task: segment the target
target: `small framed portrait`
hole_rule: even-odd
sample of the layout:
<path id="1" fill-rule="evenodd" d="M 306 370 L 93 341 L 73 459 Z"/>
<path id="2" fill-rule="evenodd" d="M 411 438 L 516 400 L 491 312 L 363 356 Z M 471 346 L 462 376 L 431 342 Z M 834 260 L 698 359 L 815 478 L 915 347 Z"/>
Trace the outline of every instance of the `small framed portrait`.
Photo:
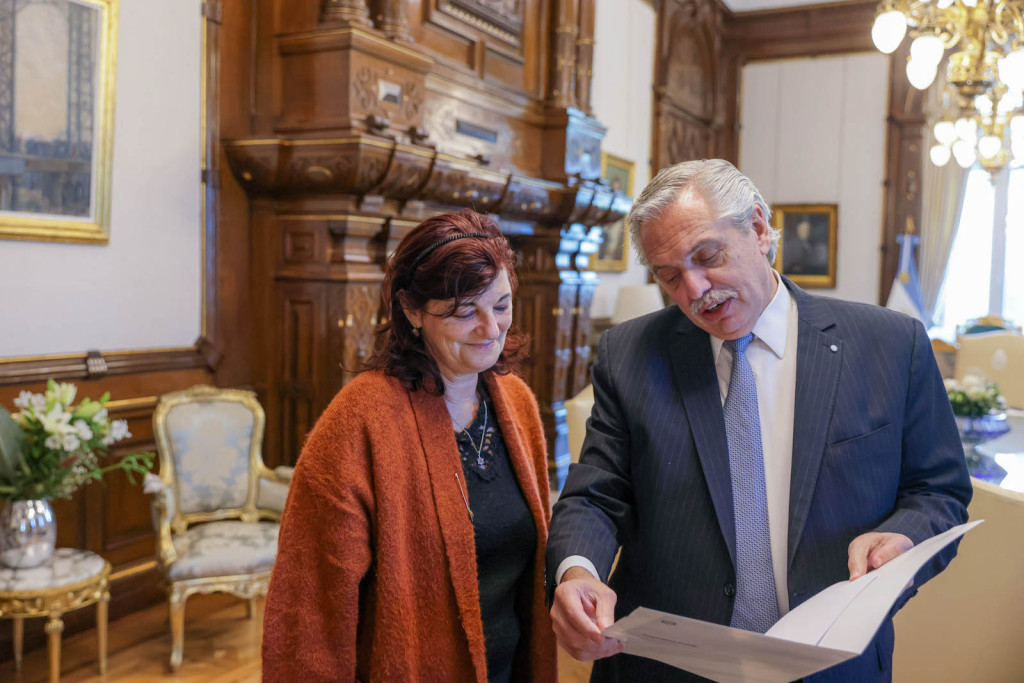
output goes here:
<path id="1" fill-rule="evenodd" d="M 777 270 L 803 288 L 834 288 L 836 283 L 837 227 L 837 204 L 795 204 L 791 205 L 776 205 L 773 209 L 773 224 L 782 233 L 774 265 Z"/>
<path id="2" fill-rule="evenodd" d="M 603 228 L 603 240 L 593 261 L 593 270 L 607 272 L 624 272 L 628 264 L 629 242 L 628 229 L 623 218 L 618 221 Z M 601 172 L 603 178 L 609 187 L 632 198 L 634 191 L 634 162 L 603 152 Z"/>

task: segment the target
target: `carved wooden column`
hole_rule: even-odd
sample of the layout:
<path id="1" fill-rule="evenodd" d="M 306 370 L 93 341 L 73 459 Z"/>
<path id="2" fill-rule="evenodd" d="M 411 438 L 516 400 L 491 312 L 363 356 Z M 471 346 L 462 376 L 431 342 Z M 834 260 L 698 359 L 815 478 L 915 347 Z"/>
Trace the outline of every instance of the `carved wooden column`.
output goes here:
<path id="1" fill-rule="evenodd" d="M 652 142 L 652 172 L 682 161 L 716 156 L 718 129 L 725 120 L 720 111 L 719 57 L 721 53 L 722 11 L 714 0 L 665 0 L 658 8 L 654 112 L 654 138 Z"/>
<path id="2" fill-rule="evenodd" d="M 926 122 L 924 111 L 924 92 L 912 87 L 907 79 L 904 65 L 909 54 L 909 41 L 905 41 L 893 55 L 891 66 L 888 129 L 888 144 L 884 202 L 885 210 L 881 250 L 879 305 L 885 305 L 898 270 L 899 246 L 895 237 L 904 231 L 908 218 L 913 218 L 915 225 L 921 225 L 922 204 L 921 191 L 921 172 L 926 159 L 924 133 Z"/>
<path id="3" fill-rule="evenodd" d="M 320 24 L 339 26 L 353 26 L 370 27 L 369 11 L 366 0 L 324 0 L 320 17 Z"/>
<path id="4" fill-rule="evenodd" d="M 374 17 L 376 26 L 388 38 L 395 41 L 408 43 L 412 42 L 408 17 L 407 0 L 375 0 L 375 13 Z"/>
<path id="5" fill-rule="evenodd" d="M 579 31 L 576 43 L 576 106 L 582 111 L 588 115 L 592 114 L 591 105 L 591 92 L 592 70 L 594 47 L 595 0 L 580 0 L 579 15 Z"/>
<path id="6" fill-rule="evenodd" d="M 573 83 L 576 59 L 576 41 L 578 30 L 576 19 L 576 0 L 554 0 L 552 8 L 553 39 L 550 46 L 551 77 L 548 94 L 548 105 L 555 108 L 571 107 L 576 105 Z"/>

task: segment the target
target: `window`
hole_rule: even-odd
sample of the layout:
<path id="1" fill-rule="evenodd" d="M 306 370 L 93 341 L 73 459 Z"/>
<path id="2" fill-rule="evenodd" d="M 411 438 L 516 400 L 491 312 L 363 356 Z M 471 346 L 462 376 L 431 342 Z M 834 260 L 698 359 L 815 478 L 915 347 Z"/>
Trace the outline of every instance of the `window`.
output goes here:
<path id="1" fill-rule="evenodd" d="M 988 315 L 1000 316 L 1018 325 L 1024 324 L 1024 166 L 1017 165 L 993 178 L 986 170 L 976 167 L 969 172 L 960 222 L 951 252 L 949 265 L 936 313 L 932 336 L 951 340 L 955 337 L 956 327 L 970 319 Z"/>

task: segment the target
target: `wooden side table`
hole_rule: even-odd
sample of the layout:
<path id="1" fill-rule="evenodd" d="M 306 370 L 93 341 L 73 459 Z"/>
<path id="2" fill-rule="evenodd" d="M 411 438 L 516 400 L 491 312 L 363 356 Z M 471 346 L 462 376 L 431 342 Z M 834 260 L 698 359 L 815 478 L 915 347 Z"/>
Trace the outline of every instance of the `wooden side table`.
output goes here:
<path id="1" fill-rule="evenodd" d="M 100 674 L 106 673 L 107 655 L 107 629 L 110 564 L 100 556 L 86 550 L 59 548 L 48 561 L 37 567 L 26 569 L 0 568 L 0 618 L 13 618 L 15 670 L 21 670 L 24 620 L 30 617 L 49 617 L 45 629 L 48 636 L 48 651 L 51 683 L 58 683 L 60 674 L 61 634 L 64 628 L 62 616 L 65 612 L 97 603 L 97 626 Z"/>

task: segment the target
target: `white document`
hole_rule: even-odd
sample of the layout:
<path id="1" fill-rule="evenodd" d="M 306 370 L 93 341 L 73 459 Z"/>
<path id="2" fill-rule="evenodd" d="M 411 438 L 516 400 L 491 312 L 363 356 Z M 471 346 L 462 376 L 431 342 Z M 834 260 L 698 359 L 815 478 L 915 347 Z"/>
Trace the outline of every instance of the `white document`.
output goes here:
<path id="1" fill-rule="evenodd" d="M 944 547 L 984 520 L 979 520 L 958 526 L 924 541 L 881 567 L 853 581 L 843 581 L 830 586 L 785 615 L 765 635 L 643 608 L 636 609 L 631 614 L 605 629 L 603 634 L 624 642 L 626 653 L 654 659 L 722 683 L 785 683 L 814 673 L 861 654 L 871 641 L 895 602 L 921 568 Z"/>

